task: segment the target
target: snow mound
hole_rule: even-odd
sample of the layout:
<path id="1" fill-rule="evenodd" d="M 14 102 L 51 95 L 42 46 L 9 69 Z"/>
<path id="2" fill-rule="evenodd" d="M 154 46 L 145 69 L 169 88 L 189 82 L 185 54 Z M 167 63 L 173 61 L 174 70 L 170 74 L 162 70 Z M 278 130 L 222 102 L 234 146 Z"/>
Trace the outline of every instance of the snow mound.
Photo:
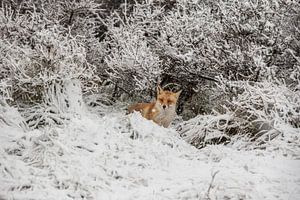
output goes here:
<path id="1" fill-rule="evenodd" d="M 102 117 L 94 114 L 88 114 L 72 118 L 65 127 L 48 127 L 44 129 L 25 132 L 20 128 L 13 128 L 9 126 L 2 126 L 0 133 L 0 198 L 7 199 L 122 199 L 222 199 L 297 199 L 300 195 L 300 160 L 282 156 L 277 152 L 271 153 L 259 150 L 253 151 L 239 151 L 230 147 L 222 146 L 211 146 L 198 150 L 181 139 L 176 131 L 171 128 L 167 129 L 159 126 L 143 118 L 137 112 L 127 116 L 120 112 L 111 112 Z"/>

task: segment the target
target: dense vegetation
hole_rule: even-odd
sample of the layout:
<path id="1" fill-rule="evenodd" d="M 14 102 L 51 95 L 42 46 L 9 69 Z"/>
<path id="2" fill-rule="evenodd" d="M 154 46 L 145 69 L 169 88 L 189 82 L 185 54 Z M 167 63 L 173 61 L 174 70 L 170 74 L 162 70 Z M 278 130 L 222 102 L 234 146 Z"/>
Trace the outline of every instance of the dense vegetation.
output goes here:
<path id="1" fill-rule="evenodd" d="M 70 1 L 58 0 L 37 1 L 33 0 L 3 0 L 0 7 L 0 124 L 9 125 L 14 124 L 28 129 L 48 125 L 60 125 L 66 122 L 69 113 L 80 113 L 85 105 L 94 106 L 99 104 L 112 105 L 117 102 L 150 101 L 155 95 L 155 87 L 159 84 L 171 90 L 183 89 L 177 112 L 185 121 L 176 126 L 182 137 L 199 148 L 208 143 L 229 143 L 235 141 L 246 140 L 246 145 L 262 146 L 268 141 L 292 129 L 300 129 L 300 5 L 298 1 L 274 0 L 243 0 L 222 0 L 152 1 L 148 0 L 138 1 L 74 0 Z M 12 110 L 21 114 L 18 118 L 10 116 Z M 293 143 L 300 141 L 298 136 L 288 140 Z"/>

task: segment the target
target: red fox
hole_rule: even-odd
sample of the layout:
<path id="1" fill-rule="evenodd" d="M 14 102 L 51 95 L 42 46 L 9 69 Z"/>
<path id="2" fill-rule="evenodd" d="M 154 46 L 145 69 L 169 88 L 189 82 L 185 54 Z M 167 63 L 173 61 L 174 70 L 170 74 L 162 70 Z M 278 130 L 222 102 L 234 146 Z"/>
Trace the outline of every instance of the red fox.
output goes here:
<path id="1" fill-rule="evenodd" d="M 175 93 L 170 91 L 164 90 L 159 86 L 157 88 L 157 97 L 156 101 L 149 103 L 140 103 L 134 104 L 128 107 L 129 114 L 130 113 L 134 112 L 132 111 L 137 111 L 141 113 L 143 117 L 149 120 L 152 120 L 159 125 L 164 127 L 167 128 L 175 117 L 176 115 L 176 104 L 181 91 Z"/>

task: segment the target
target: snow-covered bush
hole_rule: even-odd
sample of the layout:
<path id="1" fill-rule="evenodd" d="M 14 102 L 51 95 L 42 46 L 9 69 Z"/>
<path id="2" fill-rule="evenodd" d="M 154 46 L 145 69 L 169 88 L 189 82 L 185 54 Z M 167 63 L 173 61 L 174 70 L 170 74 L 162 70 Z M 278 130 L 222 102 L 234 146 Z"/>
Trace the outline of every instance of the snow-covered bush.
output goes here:
<path id="1" fill-rule="evenodd" d="M 285 75 L 287 71 L 290 75 L 299 65 L 299 43 L 297 39 L 300 33 L 296 31 L 299 17 L 300 6 L 294 2 L 272 1 L 262 1 L 255 3 L 251 1 L 184 1 L 178 2 L 175 10 L 164 17 L 161 35 L 158 39 L 162 55 L 160 56 L 164 65 L 163 82 L 173 82 L 180 83 L 184 87 L 183 97 L 190 108 L 184 107 L 193 113 L 192 108 L 198 105 L 203 105 L 199 110 L 206 112 L 207 102 L 214 105 L 214 102 L 208 101 L 202 96 L 210 96 L 211 92 L 206 87 L 215 88 L 212 84 L 203 81 L 208 76 L 212 77 L 221 75 L 231 80 L 238 80 L 259 81 L 280 79 L 284 79 L 288 84 L 295 83 L 295 80 Z"/>
<path id="2" fill-rule="evenodd" d="M 216 87 L 211 82 L 215 82 L 214 77 L 222 75 L 230 80 L 261 81 L 278 79 L 284 79 L 289 85 L 296 81 L 285 75 L 285 72 L 292 73 L 299 65 L 299 44 L 297 40 L 299 36 L 298 26 L 300 6 L 294 1 L 269 0 L 254 2 L 250 0 L 242 1 L 226 1 L 222 0 L 214 1 L 207 0 L 205 1 L 178 1 L 170 6 L 165 7 L 150 1 L 132 3 L 123 5 L 118 8 L 118 12 L 108 16 L 106 25 L 107 31 L 105 39 L 103 43 L 106 48 L 105 62 L 103 66 L 109 80 L 120 88 L 119 93 L 131 93 L 137 90 L 153 95 L 152 88 L 158 83 L 165 85 L 171 83 L 180 84 L 183 89 L 182 98 L 179 111 L 183 108 L 190 110 L 192 114 L 186 113 L 187 116 L 194 116 L 200 113 L 207 112 L 207 103 L 213 103 L 207 98 L 202 98 L 202 96 L 210 95 L 208 87 L 212 88 Z M 196 104 L 199 108 L 197 112 L 191 110 Z M 182 102 L 189 106 L 182 106 Z M 134 93 L 140 95 L 140 91 Z"/>
<path id="3" fill-rule="evenodd" d="M 107 66 L 106 71 L 110 80 L 116 84 L 128 93 L 145 90 L 150 91 L 156 86 L 162 71 L 160 67 L 160 61 L 159 57 L 152 48 L 146 35 L 149 32 L 153 33 L 153 32 L 158 30 L 151 30 L 151 27 L 158 28 L 157 24 L 158 22 L 157 17 L 161 14 L 161 10 L 149 10 L 150 5 L 142 5 L 138 4 L 133 8 L 132 15 L 122 20 L 120 16 L 116 14 L 109 19 L 107 23 L 108 31 L 108 36 L 105 42 L 109 43 L 109 52 L 105 59 Z M 118 25 L 116 25 L 116 20 L 119 20 Z M 152 23 L 156 25 L 148 25 Z"/>
<path id="4" fill-rule="evenodd" d="M 298 28 L 300 6 L 294 1 L 269 0 L 254 2 L 250 0 L 240 1 L 209 0 L 201 1 L 129 1 L 122 2 L 96 1 L 64 1 L 60 0 L 37 2 L 32 0 L 15 2 L 4 0 L 0 7 L 0 52 L 0 74 L 1 78 L 0 92 L 9 104 L 25 107 L 38 106 L 43 114 L 47 110 L 51 113 L 75 111 L 70 107 L 70 91 L 75 90 L 64 88 L 73 83 L 78 87 L 77 91 L 89 95 L 94 92 L 103 92 L 106 100 L 112 101 L 116 97 L 129 97 L 124 94 L 149 100 L 154 96 L 156 85 L 181 87 L 182 92 L 178 111 L 183 112 L 185 120 L 199 114 L 210 113 L 214 105 L 218 103 L 220 99 L 214 98 L 215 76 L 222 76 L 229 80 L 238 81 L 255 81 L 283 82 L 291 89 L 299 88 L 299 32 Z M 82 104 L 80 94 L 74 103 Z M 231 94 L 226 98 L 231 98 Z"/>
<path id="5" fill-rule="evenodd" d="M 0 92 L 11 105 L 16 105 L 22 109 L 27 122 L 31 125 L 35 127 L 42 122 L 43 125 L 50 119 L 54 119 L 57 124 L 59 118 L 66 118 L 60 114 L 70 112 L 80 112 L 83 105 L 81 87 L 86 91 L 95 86 L 86 83 L 91 82 L 95 75 L 96 68 L 92 59 L 91 63 L 87 58 L 95 54 L 90 47 L 95 39 L 93 32 L 96 26 L 95 21 L 92 17 L 98 9 L 96 4 L 91 1 L 46 1 L 38 4 L 34 1 L 26 1 L 17 5 L 7 2 L 2 4 L 0 11 L 0 20 L 1 36 L 0 40 L 1 46 L 1 54 L 0 71 L 1 81 Z"/>
<path id="6" fill-rule="evenodd" d="M 264 145 L 278 136 L 286 140 L 294 137 L 294 141 L 288 141 L 292 143 L 298 142 L 299 136 L 295 135 L 291 137 L 292 129 L 299 129 L 300 125 L 300 96 L 298 92 L 291 90 L 283 84 L 279 85 L 269 82 L 248 82 L 238 81 L 236 82 L 230 81 L 225 84 L 220 84 L 219 90 L 225 98 L 223 98 L 224 104 L 220 105 L 218 111 L 214 111 L 214 115 L 199 116 L 192 119 L 179 125 L 178 129 L 182 137 L 192 144 L 200 148 L 208 144 L 229 143 L 234 144 L 239 141 L 239 148 L 244 147 L 265 147 Z M 230 99 L 225 99 L 227 95 L 233 97 Z"/>

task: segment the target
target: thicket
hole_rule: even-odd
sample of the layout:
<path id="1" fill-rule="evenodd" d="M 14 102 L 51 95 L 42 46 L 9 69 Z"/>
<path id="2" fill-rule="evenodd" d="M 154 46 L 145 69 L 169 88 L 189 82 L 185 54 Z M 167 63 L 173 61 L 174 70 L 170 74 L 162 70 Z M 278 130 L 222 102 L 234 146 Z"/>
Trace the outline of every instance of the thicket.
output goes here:
<path id="1" fill-rule="evenodd" d="M 119 100 L 151 100 L 155 95 L 155 87 L 159 84 L 166 88 L 173 90 L 183 89 L 177 112 L 186 120 L 177 127 L 181 135 L 198 147 L 210 143 L 231 142 L 234 137 L 242 136 L 251 142 L 260 145 L 266 141 L 265 137 L 271 138 L 284 132 L 281 125 L 287 124 L 292 128 L 299 128 L 300 52 L 300 5 L 298 1 L 270 0 L 257 1 L 253 0 L 216 0 L 159 1 L 153 0 L 135 1 L 75 0 L 71 1 L 55 0 L 38 1 L 30 0 L 3 0 L 0 6 L 0 106 L 2 110 L 0 120 L 7 125 L 10 120 L 9 109 L 17 108 L 24 120 L 21 124 L 34 128 L 49 124 L 60 125 L 72 114 L 80 113 L 84 108 L 84 99 L 94 94 L 101 94 L 89 105 L 95 105 L 99 102 L 109 104 Z"/>

